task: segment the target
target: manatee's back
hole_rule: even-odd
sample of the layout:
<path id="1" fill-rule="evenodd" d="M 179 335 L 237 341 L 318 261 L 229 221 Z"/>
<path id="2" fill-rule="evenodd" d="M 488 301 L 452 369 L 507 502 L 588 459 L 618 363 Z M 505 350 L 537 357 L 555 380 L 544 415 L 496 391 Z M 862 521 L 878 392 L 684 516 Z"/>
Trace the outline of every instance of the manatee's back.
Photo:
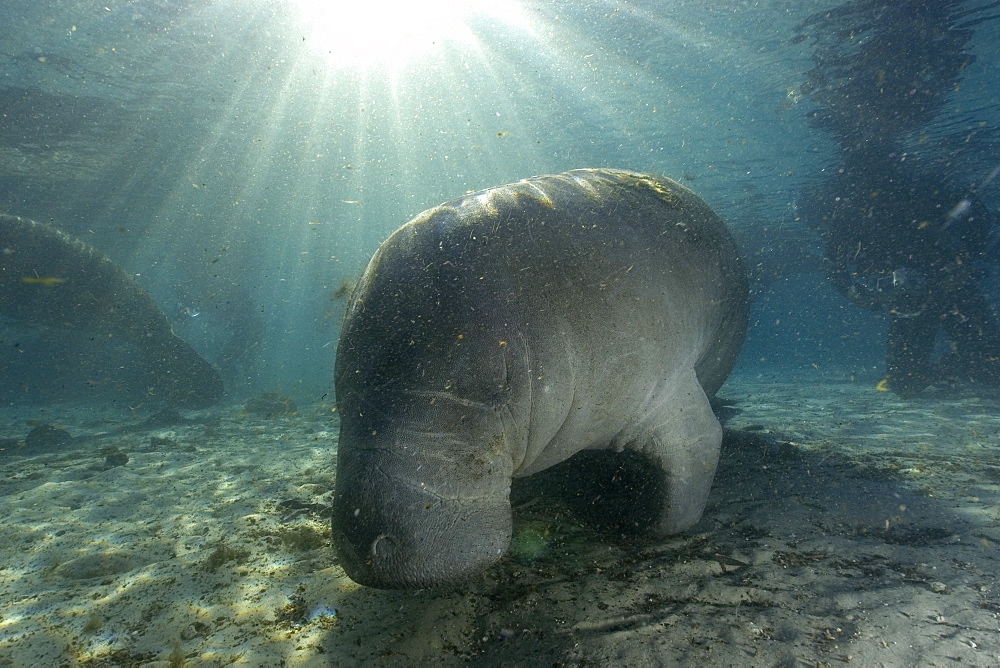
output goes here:
<path id="1" fill-rule="evenodd" d="M 448 277 L 454 285 L 486 284 L 483 290 L 449 293 L 448 307 L 470 300 L 464 307 L 481 318 L 491 309 L 510 304 L 523 313 L 525 305 L 559 301 L 546 307 L 549 312 L 560 308 L 579 331 L 593 330 L 595 339 L 607 338 L 611 323 L 621 323 L 629 345 L 628 322 L 641 334 L 643 311 L 630 306 L 653 294 L 671 309 L 664 317 L 707 318 L 700 328 L 712 336 L 703 343 L 695 369 L 706 394 L 713 396 L 731 371 L 745 336 L 748 319 L 748 282 L 734 241 L 719 218 L 696 193 L 670 179 L 626 170 L 582 169 L 555 175 L 538 176 L 466 196 L 419 215 L 407 228 L 406 237 L 423 227 L 439 258 L 444 250 L 452 267 L 468 267 L 471 275 Z"/>
<path id="2" fill-rule="evenodd" d="M 143 352 L 140 360 L 129 360 L 154 390 L 156 397 L 182 407 L 201 408 L 215 404 L 223 395 L 223 386 L 218 372 L 183 340 L 173 334 L 168 320 L 148 293 L 140 288 L 124 270 L 95 248 L 49 225 L 14 216 L 0 214 L 0 314 L 24 324 L 67 328 L 113 336 L 135 344 Z"/>
<path id="3" fill-rule="evenodd" d="M 543 206 L 536 216 L 562 226 L 559 235 L 542 235 L 523 244 L 520 252 L 542 267 L 556 255 L 545 250 L 538 239 L 570 250 L 562 254 L 563 275 L 590 282 L 586 289 L 579 292 L 587 302 L 576 311 L 584 314 L 594 295 L 602 295 L 611 307 L 593 315 L 614 318 L 621 312 L 622 323 L 635 322 L 638 314 L 627 303 L 656 293 L 656 283 L 663 287 L 660 296 L 672 311 L 667 316 L 706 318 L 701 327 L 711 336 L 703 342 L 695 370 L 706 393 L 711 397 L 721 387 L 736 361 L 746 333 L 748 318 L 748 284 L 736 245 L 721 220 L 701 198 L 687 188 L 668 178 L 625 170 L 583 169 L 556 175 L 531 178 L 490 192 L 490 199 L 481 194 L 466 198 L 509 200 L 507 208 L 499 201 L 491 207 L 500 212 L 519 203 L 522 210 L 531 208 L 535 199 Z M 606 337 L 609 320 L 598 324 Z M 683 295 L 678 301 L 671 292 Z"/>
<path id="4" fill-rule="evenodd" d="M 700 294 L 709 306 L 687 300 L 673 309 L 684 317 L 715 318 L 701 327 L 711 338 L 702 343 L 695 369 L 707 394 L 714 395 L 732 369 L 745 334 L 747 322 L 747 284 L 736 247 L 721 221 L 696 194 L 669 179 L 620 170 L 592 169 L 536 177 L 462 197 L 419 214 L 382 244 L 354 292 L 343 328 L 336 361 L 338 401 L 360 396 L 374 387 L 432 382 L 435 373 L 450 374 L 465 354 L 476 374 L 440 380 L 462 394 L 484 401 L 504 379 L 503 360 L 487 360 L 469 343 L 483 338 L 505 343 L 510 357 L 517 342 L 514 330 L 537 341 L 530 328 L 551 336 L 554 313 L 576 320 L 572 328 L 598 339 L 609 336 L 608 325 L 617 317 L 623 337 L 634 341 L 645 312 L 631 308 L 638 290 L 644 291 L 660 277 L 671 284 L 691 281 L 673 292 Z M 483 387 L 458 387 L 462 383 L 480 383 Z"/>
<path id="5" fill-rule="evenodd" d="M 0 216 L 0 312 L 20 322 L 93 331 L 103 330 L 142 337 L 148 328 L 170 328 L 167 321 L 149 295 L 136 286 L 124 291 L 120 286 L 133 284 L 130 277 L 107 257 L 90 246 L 52 226 L 11 215 Z"/>

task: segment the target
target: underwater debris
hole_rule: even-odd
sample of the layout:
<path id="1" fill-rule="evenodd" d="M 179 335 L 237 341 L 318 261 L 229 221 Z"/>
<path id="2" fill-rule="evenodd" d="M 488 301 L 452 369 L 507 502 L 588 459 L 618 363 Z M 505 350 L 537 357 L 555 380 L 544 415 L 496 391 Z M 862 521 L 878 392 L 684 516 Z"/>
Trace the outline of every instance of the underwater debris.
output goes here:
<path id="1" fill-rule="evenodd" d="M 26 284 L 32 284 L 47 287 L 53 287 L 61 283 L 65 282 L 66 279 L 58 277 L 22 277 L 21 281 Z"/>
<path id="2" fill-rule="evenodd" d="M 885 543 L 896 545 L 904 545 L 916 547 L 924 547 L 938 544 L 943 541 L 953 540 L 956 533 L 953 528 L 937 527 L 926 527 L 909 524 L 901 524 L 887 527 L 877 530 L 867 530 L 863 527 L 859 534 L 864 535 L 870 535 L 881 538 Z"/>
<path id="3" fill-rule="evenodd" d="M 310 525 L 301 525 L 293 527 L 280 527 L 274 530 L 256 532 L 250 535 L 268 539 L 271 544 L 279 543 L 291 553 L 304 552 L 330 546 L 330 530 L 328 525 L 324 525 L 324 529 L 319 529 Z"/>
<path id="4" fill-rule="evenodd" d="M 201 564 L 201 568 L 207 572 L 214 573 L 221 567 L 228 563 L 236 561 L 242 562 L 248 559 L 250 555 L 250 550 L 233 548 L 221 543 L 216 548 Z"/>
<path id="5" fill-rule="evenodd" d="M 125 465 L 129 462 L 129 458 L 127 454 L 116 447 L 110 447 L 102 450 L 101 453 L 105 455 L 105 461 L 104 463 L 106 468 L 112 468 Z"/>
<path id="6" fill-rule="evenodd" d="M 281 518 L 283 522 L 296 518 L 307 516 L 324 519 L 331 519 L 333 515 L 333 510 L 331 505 L 327 504 L 314 503 L 297 499 L 289 499 L 279 502 L 278 507 L 282 513 Z"/>
<path id="7" fill-rule="evenodd" d="M 187 444 L 183 445 L 174 439 L 156 436 L 150 436 L 149 445 L 144 451 L 157 451 L 164 450 L 174 452 L 197 453 L 198 449 L 195 445 Z"/>
<path id="8" fill-rule="evenodd" d="M 87 554 L 60 564 L 53 569 L 53 574 L 66 580 L 83 580 L 109 576 L 127 572 L 133 569 L 133 560 L 131 556 L 123 552 L 108 551 L 92 554 Z"/>
<path id="9" fill-rule="evenodd" d="M 204 622 L 196 621 L 186 627 L 180 634 L 180 640 L 189 641 L 199 637 L 204 637 L 211 631 L 211 627 Z"/>
<path id="10" fill-rule="evenodd" d="M 257 398 L 247 401 L 244 405 L 244 412 L 253 415 L 267 419 L 273 419 L 277 417 L 297 414 L 297 408 L 293 401 L 286 395 L 279 394 L 278 392 L 269 392 L 263 394 Z"/>
<path id="11" fill-rule="evenodd" d="M 544 556 L 549 552 L 551 545 L 551 530 L 545 523 L 536 521 L 528 524 L 515 533 L 511 540 L 508 553 L 514 560 L 523 565 L 527 565 Z"/>
<path id="12" fill-rule="evenodd" d="M 338 614 L 337 608 L 327 604 L 319 603 L 310 606 L 305 597 L 305 586 L 299 585 L 294 593 L 289 596 L 289 603 L 276 610 L 275 620 L 279 627 L 292 629 L 311 624 L 316 623 L 319 628 L 328 629 L 336 625 Z"/>
<path id="13" fill-rule="evenodd" d="M 91 612 L 83 626 L 82 631 L 85 634 L 95 634 L 102 628 L 104 620 L 98 612 Z"/>
<path id="14" fill-rule="evenodd" d="M 143 427 L 164 427 L 193 421 L 181 415 L 177 410 L 170 408 L 166 408 L 149 416 L 142 424 Z"/>
<path id="15" fill-rule="evenodd" d="M 175 440 L 168 438 L 155 436 L 151 436 L 149 440 L 149 445 L 150 449 L 155 450 L 162 448 L 176 449 L 179 444 Z"/>
<path id="16" fill-rule="evenodd" d="M 342 280 L 340 284 L 333 292 L 330 297 L 330 301 L 338 301 L 348 299 L 354 292 L 357 282 L 357 278 L 355 278 Z"/>
<path id="17" fill-rule="evenodd" d="M 278 531 L 278 536 L 287 550 L 295 552 L 304 552 L 328 546 L 330 542 L 330 529 L 320 530 L 308 525 L 304 525 L 293 528 L 286 528 Z"/>
<path id="18" fill-rule="evenodd" d="M 301 584 L 294 593 L 289 598 L 289 603 L 277 610 L 276 619 L 279 625 L 287 628 L 292 627 L 300 626 L 308 621 L 308 605 L 304 596 L 304 588 Z"/>
<path id="19" fill-rule="evenodd" d="M 808 566 L 823 560 L 827 559 L 831 556 L 824 551 L 801 552 L 790 550 L 786 551 L 782 550 L 777 550 L 772 556 L 772 561 L 780 566 L 784 568 L 801 567 Z"/>

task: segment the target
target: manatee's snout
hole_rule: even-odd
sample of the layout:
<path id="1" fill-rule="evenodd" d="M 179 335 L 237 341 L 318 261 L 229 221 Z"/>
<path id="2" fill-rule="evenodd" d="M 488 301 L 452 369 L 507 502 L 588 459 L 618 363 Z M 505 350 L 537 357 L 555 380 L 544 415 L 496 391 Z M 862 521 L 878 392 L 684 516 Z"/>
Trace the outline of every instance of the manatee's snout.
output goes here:
<path id="1" fill-rule="evenodd" d="M 378 472 L 375 479 L 360 482 L 347 480 L 341 467 L 338 476 L 333 521 L 333 535 L 340 562 L 350 578 L 363 585 L 387 589 L 411 589 L 443 586 L 459 582 L 483 570 L 501 557 L 510 542 L 511 524 L 509 497 L 495 498 L 443 497 L 420 487 L 418 483 L 385 476 Z"/>
<path id="2" fill-rule="evenodd" d="M 332 526 L 334 543 L 340 562 L 349 577 L 360 584 L 387 589 L 413 589 L 452 585 L 480 572 L 500 558 L 511 540 L 510 490 L 513 464 L 506 442 L 506 435 L 491 406 L 453 400 L 439 392 L 430 397 L 420 392 L 367 393 L 364 402 L 352 403 L 358 397 L 338 386 L 338 407 L 341 417 Z"/>

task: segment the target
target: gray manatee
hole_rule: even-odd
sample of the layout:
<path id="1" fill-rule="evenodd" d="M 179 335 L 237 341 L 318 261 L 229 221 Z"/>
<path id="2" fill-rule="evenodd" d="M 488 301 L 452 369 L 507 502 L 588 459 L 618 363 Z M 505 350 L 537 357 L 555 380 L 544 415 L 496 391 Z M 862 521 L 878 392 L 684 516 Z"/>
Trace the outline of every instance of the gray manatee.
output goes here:
<path id="1" fill-rule="evenodd" d="M 499 560 L 511 538 L 510 480 L 546 469 L 585 449 L 635 450 L 648 458 L 660 473 L 664 494 L 654 531 L 669 535 L 692 527 L 702 516 L 718 460 L 722 430 L 708 402 L 732 369 L 745 335 L 748 315 L 747 281 L 734 244 L 719 218 L 697 195 L 670 179 L 627 171 L 592 169 L 538 177 L 472 194 L 423 212 L 395 232 L 376 252 L 351 298 L 338 346 L 335 376 L 340 428 L 333 526 L 340 562 L 353 581 L 380 588 L 421 588 L 455 583 Z"/>
<path id="2" fill-rule="evenodd" d="M 139 287 L 132 278 L 106 256 L 87 244 L 51 226 L 15 216 L 0 214 L 0 315 L 25 324 L 75 329 L 117 338 L 135 345 L 140 358 L 128 362 L 141 368 L 152 399 L 185 408 L 202 408 L 215 404 L 223 395 L 223 385 L 218 372 L 185 342 L 172 332 L 169 322 L 150 295 Z"/>

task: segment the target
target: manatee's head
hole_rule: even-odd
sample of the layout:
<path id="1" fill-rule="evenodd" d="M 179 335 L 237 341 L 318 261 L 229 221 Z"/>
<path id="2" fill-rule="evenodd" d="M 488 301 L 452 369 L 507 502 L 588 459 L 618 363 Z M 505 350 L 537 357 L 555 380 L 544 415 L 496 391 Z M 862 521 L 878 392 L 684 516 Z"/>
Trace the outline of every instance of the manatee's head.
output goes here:
<path id="1" fill-rule="evenodd" d="M 524 411 L 514 399 L 520 397 L 528 356 L 510 310 L 513 290 L 507 271 L 485 271 L 484 267 L 496 259 L 476 258 L 468 243 L 470 228 L 483 208 L 473 201 L 467 206 L 441 207 L 425 212 L 393 234 L 378 250 L 355 289 L 337 348 L 335 382 L 341 424 L 332 533 L 341 564 L 353 581 L 381 588 L 421 588 L 450 585 L 472 576 L 499 559 L 511 537 L 510 485 L 513 469 L 512 443 L 522 443 L 525 435 L 512 432 L 527 422 L 511 417 Z"/>
<path id="2" fill-rule="evenodd" d="M 512 463 L 501 434 L 487 437 L 491 426 L 476 418 L 477 409 L 465 410 L 465 421 L 452 409 L 469 407 L 452 406 L 445 420 L 437 410 L 433 418 L 402 415 L 394 427 L 379 419 L 369 420 L 367 415 L 342 415 L 333 520 L 333 535 L 340 562 L 351 579 L 363 585 L 388 589 L 414 589 L 450 585 L 477 574 L 502 557 L 511 539 L 511 511 L 509 497 Z"/>

